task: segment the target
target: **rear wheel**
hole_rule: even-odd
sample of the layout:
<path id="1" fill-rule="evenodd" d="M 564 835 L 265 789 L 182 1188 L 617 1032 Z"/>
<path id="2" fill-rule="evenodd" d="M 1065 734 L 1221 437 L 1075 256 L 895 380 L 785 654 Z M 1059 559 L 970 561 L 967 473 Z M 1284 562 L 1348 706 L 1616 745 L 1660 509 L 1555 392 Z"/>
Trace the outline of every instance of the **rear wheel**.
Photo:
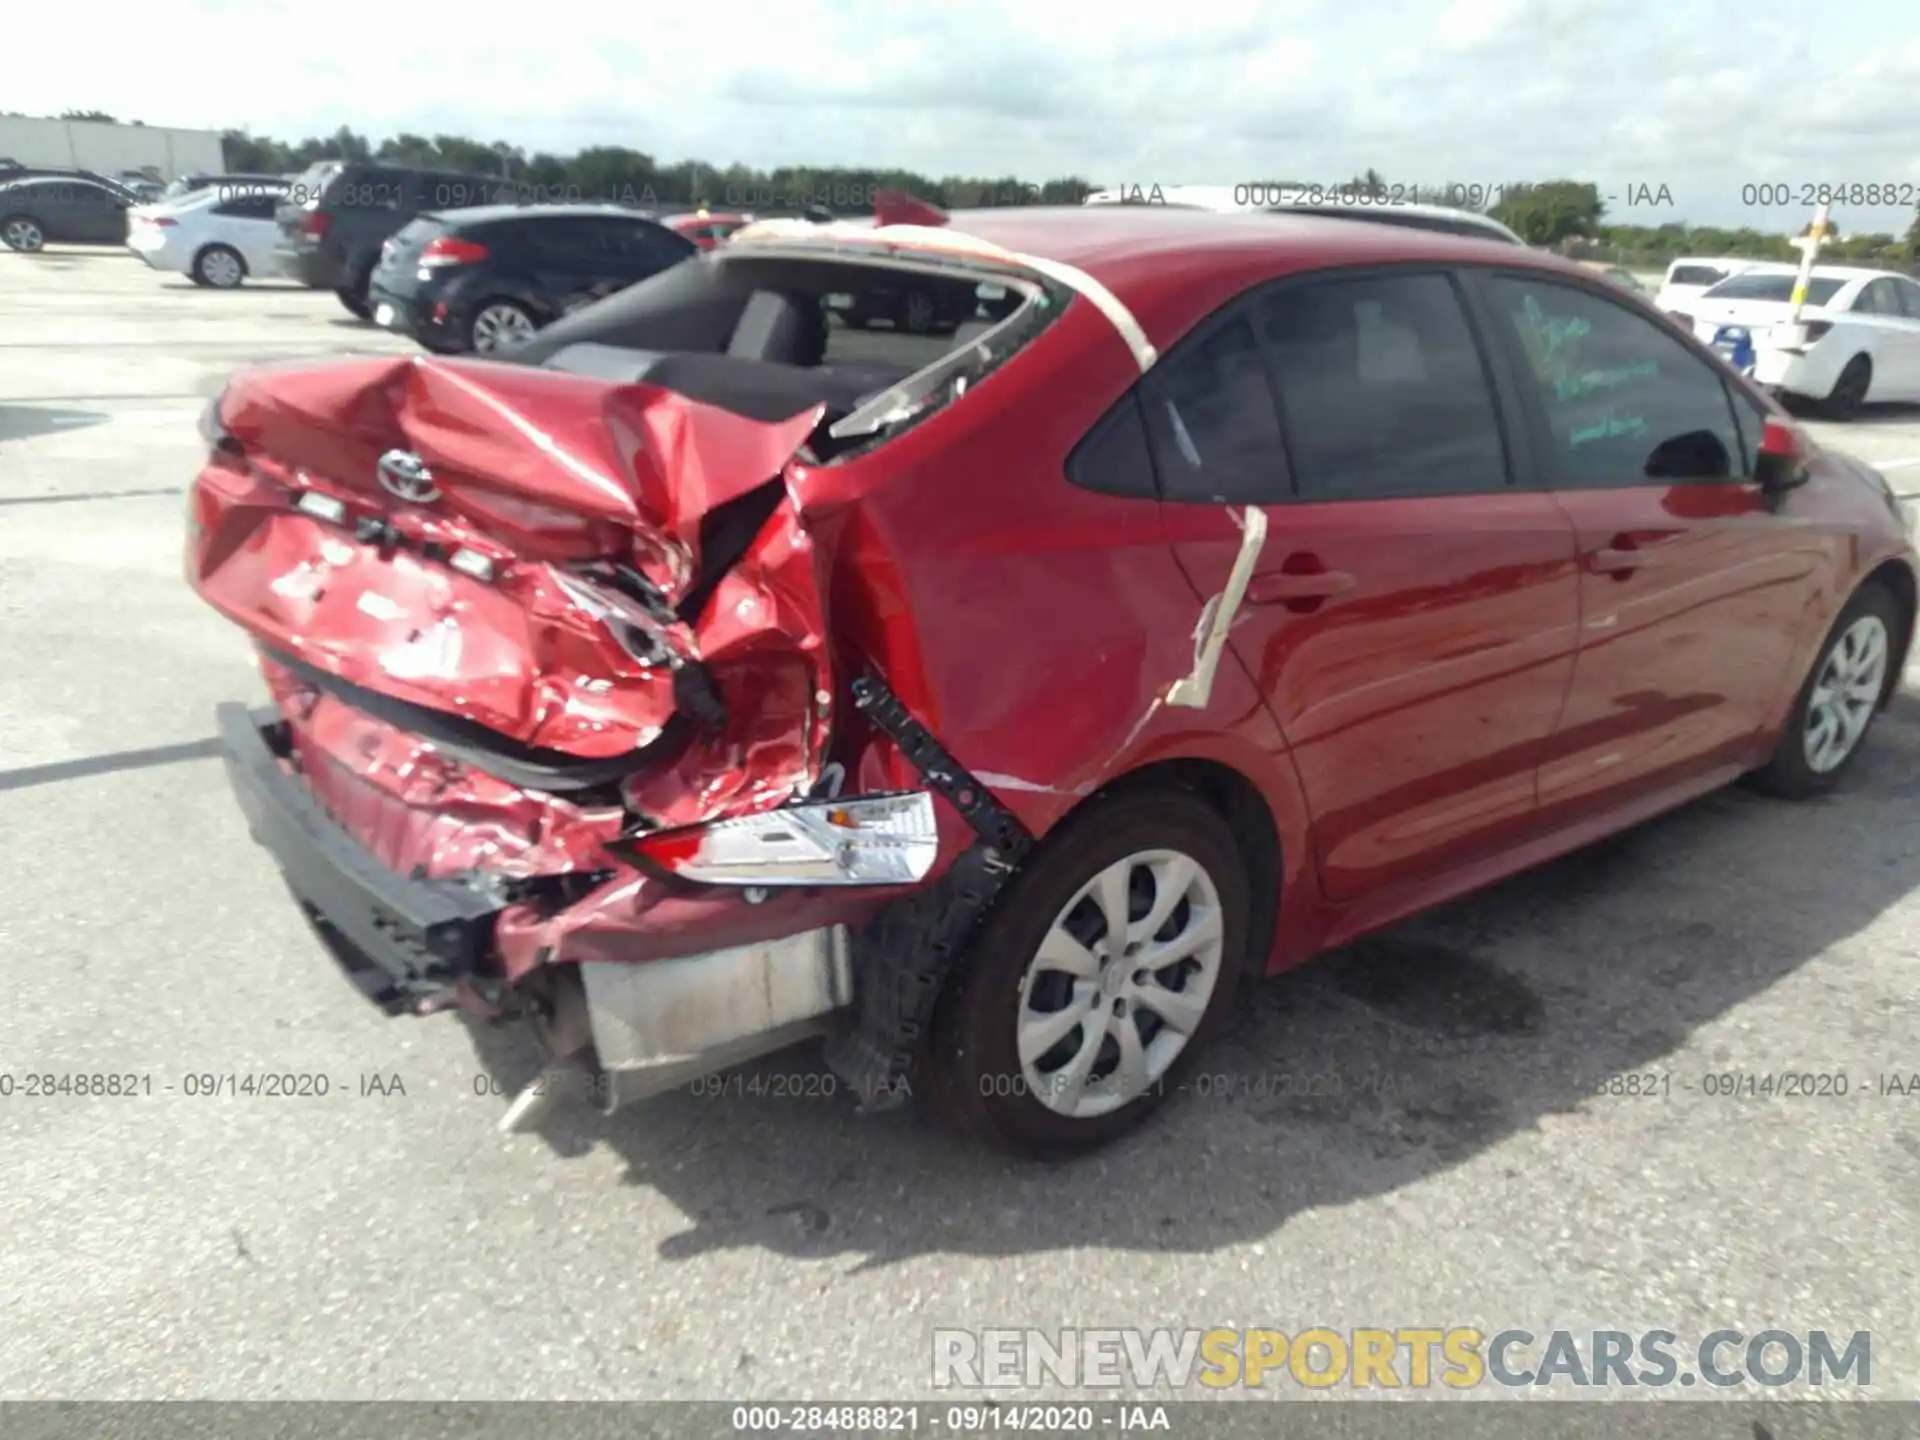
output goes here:
<path id="1" fill-rule="evenodd" d="M 525 308 L 514 302 L 503 300 L 486 302 L 476 313 L 468 330 L 472 351 L 481 354 L 487 354 L 519 343 L 531 337 L 538 328 L 533 318 Z"/>
<path id="2" fill-rule="evenodd" d="M 938 1007 L 921 1062 L 922 1082 L 944 1118 L 1000 1149 L 1032 1158 L 1063 1159 L 1110 1142 L 1146 1118 L 1225 1022 L 1246 969 L 1250 884 L 1233 834 L 1217 811 L 1183 790 L 1154 789 L 1097 800 L 1063 826 L 1015 879 L 976 939 Z"/>
<path id="3" fill-rule="evenodd" d="M 1822 407 L 1830 419 L 1843 420 L 1855 418 L 1864 403 L 1871 383 L 1872 369 L 1870 358 L 1863 354 L 1852 357 L 1846 364 Z"/>
<path id="4" fill-rule="evenodd" d="M 1768 763 L 1752 777 L 1760 789 L 1783 798 L 1802 799 L 1830 790 L 1854 758 L 1885 696 L 1896 636 L 1901 633 L 1899 606 L 1892 594 L 1880 584 L 1869 584 L 1856 594 L 1835 623 L 1797 698 Z"/>
<path id="5" fill-rule="evenodd" d="M 341 304 L 352 314 L 362 320 L 370 319 L 371 307 L 368 295 L 369 278 L 364 278 L 352 285 L 334 291 Z"/>
<path id="6" fill-rule="evenodd" d="M 0 220 L 0 237 L 10 249 L 22 252 L 37 252 L 44 248 L 45 237 L 43 228 L 30 216 L 16 215 Z"/>
<path id="7" fill-rule="evenodd" d="M 245 264 L 238 252 L 227 246 L 215 244 L 205 247 L 197 254 L 193 263 L 192 277 L 197 283 L 212 288 L 235 288 L 241 284 L 246 274 Z"/>

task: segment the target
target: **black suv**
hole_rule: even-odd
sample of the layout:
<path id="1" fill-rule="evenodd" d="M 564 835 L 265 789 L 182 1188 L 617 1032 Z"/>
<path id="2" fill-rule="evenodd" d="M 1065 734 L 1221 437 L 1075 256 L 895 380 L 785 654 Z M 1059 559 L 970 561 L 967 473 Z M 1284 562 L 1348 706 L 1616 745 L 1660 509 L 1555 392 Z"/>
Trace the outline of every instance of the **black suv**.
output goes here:
<path id="1" fill-rule="evenodd" d="M 383 164 L 332 160 L 319 162 L 291 182 L 274 215 L 282 233 L 274 251 L 282 274 L 310 287 L 332 289 L 350 312 L 364 319 L 371 317 L 367 288 L 385 241 L 423 212 L 449 205 L 474 205 L 508 183 L 497 177 Z"/>
<path id="2" fill-rule="evenodd" d="M 43 173 L 10 182 L 0 179 L 0 241 L 15 251 L 37 252 L 48 242 L 118 245 L 127 237 L 127 210 L 139 200 L 125 188 L 105 178 L 83 172 Z"/>
<path id="3" fill-rule="evenodd" d="M 440 353 L 491 352 L 522 341 L 544 325 L 700 253 L 695 244 L 643 213 L 605 205 L 492 206 L 424 213 L 388 241 L 368 292 L 375 322 Z"/>

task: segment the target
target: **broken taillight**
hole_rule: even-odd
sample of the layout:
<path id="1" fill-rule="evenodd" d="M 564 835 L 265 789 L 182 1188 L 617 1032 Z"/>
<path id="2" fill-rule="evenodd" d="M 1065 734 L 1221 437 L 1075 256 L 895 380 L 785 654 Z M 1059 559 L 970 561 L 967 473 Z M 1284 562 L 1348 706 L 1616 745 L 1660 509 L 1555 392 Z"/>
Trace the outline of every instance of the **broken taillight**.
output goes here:
<path id="1" fill-rule="evenodd" d="M 938 853 L 936 817 L 930 793 L 913 792 L 818 801 L 614 842 L 610 850 L 642 859 L 681 878 L 710 884 L 754 886 L 877 885 L 916 883 L 928 874 Z"/>

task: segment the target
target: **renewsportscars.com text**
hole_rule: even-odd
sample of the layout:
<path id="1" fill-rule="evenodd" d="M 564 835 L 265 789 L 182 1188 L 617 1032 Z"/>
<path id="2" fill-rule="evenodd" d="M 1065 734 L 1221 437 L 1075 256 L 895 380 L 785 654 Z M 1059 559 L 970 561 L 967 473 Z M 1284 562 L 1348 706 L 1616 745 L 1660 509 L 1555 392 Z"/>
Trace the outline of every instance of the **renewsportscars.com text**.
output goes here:
<path id="1" fill-rule="evenodd" d="M 1496 1331 L 1462 1327 L 1310 1328 L 1292 1334 L 1274 1329 L 1002 1329 L 933 1331 L 932 1385 L 937 1389 L 1092 1388 L 1279 1387 L 1379 1389 L 1607 1388 L 1871 1386 L 1871 1334 L 1864 1332 L 1719 1329 L 1691 1342 L 1668 1330 Z"/>

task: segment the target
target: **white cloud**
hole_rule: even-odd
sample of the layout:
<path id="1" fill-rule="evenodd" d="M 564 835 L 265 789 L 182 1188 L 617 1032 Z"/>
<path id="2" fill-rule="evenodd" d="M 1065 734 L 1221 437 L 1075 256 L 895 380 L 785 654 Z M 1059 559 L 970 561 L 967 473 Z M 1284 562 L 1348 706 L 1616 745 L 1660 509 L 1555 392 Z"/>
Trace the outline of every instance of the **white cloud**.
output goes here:
<path id="1" fill-rule="evenodd" d="M 9 21 L 9 55 L 65 55 L 74 63 L 8 66 L 6 106 L 33 114 L 92 107 L 155 124 L 247 128 L 289 139 L 345 125 L 370 134 L 454 132 L 564 152 L 595 144 L 627 145 L 668 161 L 898 165 L 931 174 L 1082 175 L 1098 183 L 1234 183 L 1256 177 L 1338 181 L 1370 167 L 1402 182 L 1492 184 L 1520 178 L 1591 177 L 1619 197 L 1632 185 L 1667 186 L 1676 206 L 1618 218 L 1797 224 L 1805 217 L 1743 208 L 1741 188 L 1755 183 L 1920 182 L 1920 38 L 1906 5 L 1868 0 L 1827 15 L 1784 0 L 1698 0 L 1662 8 L 1640 0 L 1457 0 L 1439 14 L 1410 0 L 1205 0 L 1123 10 L 1096 0 L 971 0 L 966 6 L 902 7 L 897 0 L 783 0 L 780 4 L 637 7 L 628 0 L 583 0 L 524 24 L 487 17 L 413 32 L 386 0 L 332 0 L 322 25 L 222 0 L 113 11 L 111 43 L 98 43 L 58 8 L 32 7 Z M 1841 214 L 1843 226 L 1905 229 L 1906 213 Z"/>

